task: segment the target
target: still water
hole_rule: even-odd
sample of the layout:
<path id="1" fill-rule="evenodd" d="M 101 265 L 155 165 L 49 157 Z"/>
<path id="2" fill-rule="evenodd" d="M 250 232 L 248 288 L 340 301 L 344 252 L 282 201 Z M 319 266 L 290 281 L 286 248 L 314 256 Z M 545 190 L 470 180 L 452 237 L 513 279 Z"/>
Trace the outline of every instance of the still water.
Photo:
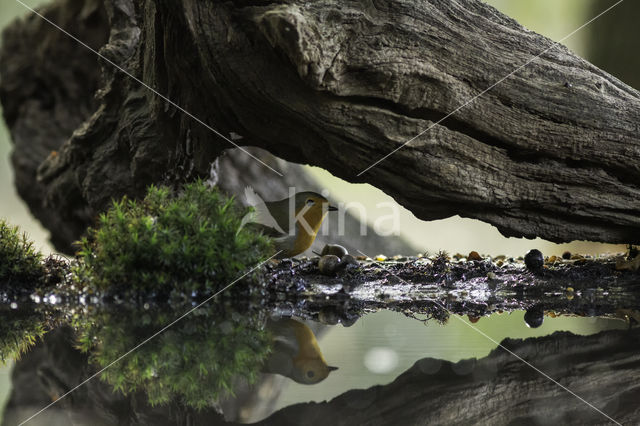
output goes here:
<path id="1" fill-rule="evenodd" d="M 16 361 L 3 424 L 55 425 L 60 424 L 226 424 L 230 422 L 272 424 L 325 424 L 324 417 L 338 424 L 396 424 L 399 415 L 403 424 L 546 424 L 545 415 L 563 424 L 616 424 L 638 424 L 627 421 L 636 417 L 639 404 L 628 399 L 637 393 L 639 332 L 630 316 L 591 317 L 546 315 L 542 325 L 531 329 L 524 320 L 525 311 L 489 315 L 479 319 L 451 314 L 444 322 L 406 311 L 372 310 L 347 321 L 300 308 L 306 302 L 256 293 L 211 298 L 172 295 L 168 304 L 148 295 L 128 300 L 111 295 L 101 298 L 70 291 L 36 295 L 3 305 L 3 345 L 0 349 L 9 362 Z M 314 401 L 322 404 L 291 406 L 304 401 Z M 540 337 L 544 339 L 504 341 L 508 337 L 522 339 Z M 463 403 L 469 410 L 450 410 Z M 44 338 L 27 342 L 45 330 Z M 448 408 L 438 411 L 433 404 Z"/>

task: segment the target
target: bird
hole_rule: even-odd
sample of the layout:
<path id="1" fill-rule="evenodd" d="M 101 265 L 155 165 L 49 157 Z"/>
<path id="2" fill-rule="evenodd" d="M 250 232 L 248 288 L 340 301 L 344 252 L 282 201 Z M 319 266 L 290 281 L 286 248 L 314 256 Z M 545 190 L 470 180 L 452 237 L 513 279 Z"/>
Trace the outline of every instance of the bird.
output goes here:
<path id="1" fill-rule="evenodd" d="M 253 205 L 253 211 L 243 217 L 240 227 L 246 226 L 254 230 L 259 231 L 273 239 L 277 253 L 273 258 L 280 259 L 293 257 L 307 250 L 312 244 L 327 213 L 338 209 L 330 204 L 328 200 L 320 194 L 310 191 L 298 192 L 291 196 L 277 201 L 266 202 L 250 187 L 246 187 L 245 194 L 248 204 Z"/>
<path id="2" fill-rule="evenodd" d="M 264 366 L 264 372 L 283 375 L 301 384 L 316 384 L 328 377 L 329 373 L 338 369 L 338 367 L 329 366 L 321 353 L 317 340 L 312 330 L 305 324 L 292 318 L 268 319 L 266 327 L 272 334 L 273 345 L 271 354 Z"/>

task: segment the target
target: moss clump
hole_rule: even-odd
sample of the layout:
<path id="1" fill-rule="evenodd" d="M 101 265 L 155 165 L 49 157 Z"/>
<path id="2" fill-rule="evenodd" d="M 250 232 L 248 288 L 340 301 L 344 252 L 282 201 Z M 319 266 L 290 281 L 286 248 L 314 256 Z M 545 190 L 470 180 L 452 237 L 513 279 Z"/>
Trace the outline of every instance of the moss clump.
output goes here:
<path id="1" fill-rule="evenodd" d="M 151 405 L 162 404 L 177 399 L 192 407 L 201 408 L 213 406 L 220 397 L 233 395 L 233 388 L 239 378 L 254 384 L 271 349 L 271 343 L 268 332 L 261 328 L 258 312 L 230 312 L 229 307 L 211 302 L 202 306 L 153 338 L 149 338 L 189 310 L 192 305 L 176 306 L 158 306 L 145 310 L 123 306 L 97 310 L 75 319 L 74 324 L 79 331 L 79 348 L 90 355 L 90 359 L 101 367 L 109 366 L 100 377 L 117 390 L 126 394 L 142 391 L 146 392 Z M 113 362 L 142 342 L 146 342 L 117 362 Z"/>
<path id="2" fill-rule="evenodd" d="M 18 228 L 10 225 L 4 220 L 0 218 L 0 288 L 7 290 L 34 289 L 44 276 L 44 269 L 41 262 L 43 257 L 40 252 L 35 249 L 33 243 L 27 239 L 26 234 L 20 232 Z"/>
<path id="3" fill-rule="evenodd" d="M 77 281 L 101 289 L 164 290 L 174 288 L 187 292 L 202 290 L 216 290 L 226 285 L 267 257 L 272 250 L 269 239 L 241 226 L 241 219 L 248 210 L 240 207 L 215 189 L 208 187 L 201 180 L 187 185 L 178 194 L 167 187 L 150 187 L 143 201 L 123 199 L 114 203 L 108 211 L 100 216 L 98 228 L 88 230 L 88 236 L 80 242 L 79 263 L 75 270 Z"/>
<path id="4" fill-rule="evenodd" d="M 17 310 L 3 308 L 0 312 L 0 361 L 4 362 L 8 359 L 13 359 L 18 358 L 37 342 L 45 333 L 47 329 L 46 323 L 41 316 L 37 314 L 31 309 Z"/>

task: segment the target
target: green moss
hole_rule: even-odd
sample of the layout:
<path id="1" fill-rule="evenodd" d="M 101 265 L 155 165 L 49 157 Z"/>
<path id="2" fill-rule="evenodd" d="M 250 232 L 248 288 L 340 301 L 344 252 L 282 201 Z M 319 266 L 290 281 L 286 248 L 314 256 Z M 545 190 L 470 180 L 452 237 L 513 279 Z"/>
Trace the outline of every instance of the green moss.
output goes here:
<path id="1" fill-rule="evenodd" d="M 37 342 L 46 333 L 46 326 L 42 316 L 36 313 L 32 309 L 26 310 L 6 310 L 4 306 L 0 312 L 0 361 L 5 362 L 9 359 L 13 359 L 18 358 Z"/>
<path id="2" fill-rule="evenodd" d="M 79 331 L 79 348 L 90 353 L 90 359 L 100 367 L 111 366 L 102 373 L 101 378 L 125 394 L 138 391 L 146 391 L 150 403 L 155 405 L 178 399 L 193 407 L 201 408 L 213 405 L 221 397 L 233 394 L 234 385 L 240 377 L 250 383 L 254 383 L 267 356 L 270 352 L 270 341 L 268 333 L 260 327 L 257 313 L 242 313 L 225 311 L 225 306 L 212 302 L 198 309 L 147 341 L 152 336 L 188 311 L 191 305 L 170 309 L 165 306 L 151 308 L 147 310 L 112 307 L 95 311 L 86 316 L 78 316 L 74 322 Z M 135 350 L 117 362 L 113 362 L 136 346 Z"/>
<path id="3" fill-rule="evenodd" d="M 77 281 L 103 289 L 111 288 L 121 289 L 158 290 L 172 288 L 188 291 L 208 289 L 215 290 L 223 287 L 266 258 L 272 250 L 268 239 L 245 228 L 240 228 L 242 218 L 248 210 L 240 207 L 219 192 L 200 181 L 186 185 L 179 194 L 166 187 L 150 187 L 144 200 L 136 201 L 125 199 L 114 203 L 108 211 L 100 216 L 98 228 L 88 230 L 88 237 L 80 242 L 81 249 L 79 255 L 81 261 L 75 270 Z"/>
<path id="4" fill-rule="evenodd" d="M 42 259 L 41 253 L 36 250 L 32 242 L 28 240 L 26 234 L 20 232 L 18 228 L 10 225 L 4 220 L 0 219 L 0 288 L 5 289 L 34 289 L 44 275 L 44 269 L 41 263 Z"/>

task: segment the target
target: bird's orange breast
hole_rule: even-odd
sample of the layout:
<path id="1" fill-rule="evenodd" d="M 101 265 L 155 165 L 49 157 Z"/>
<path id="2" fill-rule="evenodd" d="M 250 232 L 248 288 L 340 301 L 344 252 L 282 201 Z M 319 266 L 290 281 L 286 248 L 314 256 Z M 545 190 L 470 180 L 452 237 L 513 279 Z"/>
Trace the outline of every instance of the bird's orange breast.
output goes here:
<path id="1" fill-rule="evenodd" d="M 302 214 L 302 218 L 309 227 L 305 227 L 302 223 L 298 222 L 296 224 L 297 229 L 296 238 L 291 252 L 298 254 L 303 252 L 311 246 L 316 237 L 317 233 L 327 212 L 323 212 L 321 207 L 314 206 Z M 300 210 L 296 211 L 296 218 L 301 211 Z"/>

